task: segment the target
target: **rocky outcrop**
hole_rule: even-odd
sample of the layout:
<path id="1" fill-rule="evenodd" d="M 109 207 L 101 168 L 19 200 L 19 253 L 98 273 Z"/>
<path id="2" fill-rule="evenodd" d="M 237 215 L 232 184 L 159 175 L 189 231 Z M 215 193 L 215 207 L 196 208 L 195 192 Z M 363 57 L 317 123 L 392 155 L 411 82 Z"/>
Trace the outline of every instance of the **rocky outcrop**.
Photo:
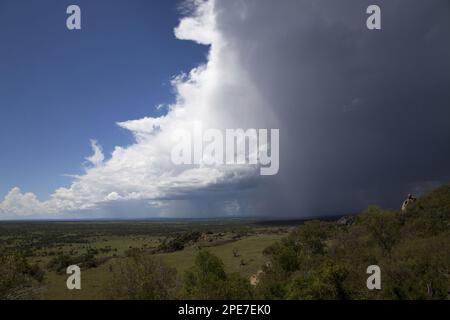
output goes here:
<path id="1" fill-rule="evenodd" d="M 337 221 L 337 224 L 341 226 L 349 226 L 353 225 L 356 219 L 356 217 L 354 216 L 345 216 L 343 217 Z"/>
<path id="2" fill-rule="evenodd" d="M 401 210 L 402 212 L 406 212 L 411 205 L 417 201 L 417 198 L 410 194 L 409 194 L 406 200 L 403 202 Z"/>

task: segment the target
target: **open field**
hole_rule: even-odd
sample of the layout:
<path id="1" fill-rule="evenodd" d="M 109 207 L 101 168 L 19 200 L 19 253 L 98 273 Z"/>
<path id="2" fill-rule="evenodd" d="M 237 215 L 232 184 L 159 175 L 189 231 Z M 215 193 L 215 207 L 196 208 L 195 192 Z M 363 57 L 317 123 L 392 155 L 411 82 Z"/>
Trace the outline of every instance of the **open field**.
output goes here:
<path id="1" fill-rule="evenodd" d="M 226 271 L 231 273 L 235 272 L 246 278 L 257 272 L 266 261 L 262 251 L 287 235 L 293 227 L 302 223 L 302 221 L 280 221 L 221 220 L 195 221 L 141 221 L 125 222 L 109 221 L 71 222 L 8 222 L 0 223 L 0 243 L 2 248 L 18 250 L 25 256 L 31 265 L 36 265 L 46 273 L 37 297 L 47 299 L 103 299 L 108 297 L 108 287 L 112 278 L 112 268 L 117 261 L 128 259 L 134 254 L 147 255 L 160 259 L 176 269 L 180 275 L 193 266 L 196 255 L 201 250 L 207 250 L 216 255 L 223 261 Z M 69 291 L 66 286 L 67 276 L 64 272 L 65 264 L 82 264 L 82 290 Z M 173 240 L 191 234 L 196 235 L 196 239 L 190 239 L 175 248 L 164 248 L 164 244 L 172 244 Z M 54 262 L 64 256 L 66 263 L 59 267 Z"/>

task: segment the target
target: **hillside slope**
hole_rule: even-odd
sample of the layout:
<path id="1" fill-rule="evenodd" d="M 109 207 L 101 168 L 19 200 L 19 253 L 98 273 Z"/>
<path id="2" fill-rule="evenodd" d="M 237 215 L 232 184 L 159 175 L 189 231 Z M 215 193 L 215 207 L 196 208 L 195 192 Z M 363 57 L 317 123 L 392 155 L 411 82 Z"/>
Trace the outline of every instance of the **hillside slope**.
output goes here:
<path id="1" fill-rule="evenodd" d="M 271 262 L 270 266 L 265 268 L 258 290 L 262 298 L 275 299 L 448 299 L 450 290 L 450 184 L 437 189 L 423 196 L 405 212 L 384 210 L 375 206 L 370 207 L 355 219 L 347 219 L 344 223 L 313 221 L 301 226 L 287 238 L 266 250 Z M 367 289 L 366 281 L 369 276 L 366 272 L 369 265 L 378 265 L 381 269 L 382 289 L 373 291 Z"/>

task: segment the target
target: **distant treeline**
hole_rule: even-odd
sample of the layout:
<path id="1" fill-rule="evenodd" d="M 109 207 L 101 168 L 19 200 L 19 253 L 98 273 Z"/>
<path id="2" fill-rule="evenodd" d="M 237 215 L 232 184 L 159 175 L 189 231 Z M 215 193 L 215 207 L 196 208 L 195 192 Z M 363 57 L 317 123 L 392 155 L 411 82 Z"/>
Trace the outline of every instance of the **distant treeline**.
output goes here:
<path id="1" fill-rule="evenodd" d="M 251 233 L 260 228 L 275 226 L 279 223 L 267 221 L 262 223 L 256 220 L 247 220 L 231 219 L 229 220 L 198 220 L 138 221 L 101 221 L 55 222 L 45 221 L 23 222 L 0 222 L 0 247 L 8 247 L 17 251 L 27 256 L 31 256 L 37 250 L 65 244 L 88 244 L 93 237 L 128 236 L 146 236 L 150 235 L 155 236 L 176 238 L 184 234 L 214 232 L 222 232 Z"/>

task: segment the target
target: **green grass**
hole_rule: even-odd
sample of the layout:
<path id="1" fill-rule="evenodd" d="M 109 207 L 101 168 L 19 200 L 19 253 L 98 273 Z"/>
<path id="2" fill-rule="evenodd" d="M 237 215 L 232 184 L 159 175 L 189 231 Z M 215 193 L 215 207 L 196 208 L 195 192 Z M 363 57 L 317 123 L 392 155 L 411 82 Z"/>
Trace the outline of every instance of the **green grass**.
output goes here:
<path id="1" fill-rule="evenodd" d="M 249 276 L 258 271 L 265 262 L 264 257 L 262 253 L 264 249 L 282 238 L 282 235 L 257 235 L 248 237 L 242 240 L 215 247 L 205 248 L 201 250 L 207 250 L 221 258 L 224 263 L 227 272 L 237 272 L 244 276 Z M 198 249 L 191 247 L 181 251 L 172 253 L 155 255 L 156 257 L 160 257 L 168 264 L 176 268 L 178 272 L 182 274 L 188 269 L 194 265 L 194 262 Z M 238 252 L 240 257 L 233 257 L 233 251 L 235 248 Z M 241 266 L 241 260 L 244 260 L 245 266 Z"/>
<path id="2" fill-rule="evenodd" d="M 46 300 L 99 300 L 107 298 L 107 288 L 112 276 L 111 272 L 109 271 L 109 267 L 112 262 L 111 260 L 97 268 L 90 269 L 82 272 L 81 279 L 82 290 L 67 290 L 66 281 L 69 275 L 60 275 L 53 272 L 47 273 L 45 282 L 46 284 L 42 292 L 42 298 Z"/>
<path id="3" fill-rule="evenodd" d="M 67 275 L 61 275 L 54 272 L 47 272 L 45 286 L 42 291 L 42 298 L 52 300 L 97 300 L 107 298 L 108 285 L 112 278 L 112 274 L 110 268 L 114 261 L 121 258 L 113 258 L 98 267 L 82 271 L 81 281 L 82 283 L 82 290 L 68 290 L 66 286 Z M 201 249 L 208 250 L 222 259 L 228 272 L 237 272 L 246 277 L 250 277 L 250 275 L 257 272 L 266 261 L 262 253 L 265 248 L 282 238 L 283 234 L 265 234 L 250 236 L 238 241 L 217 246 Z M 189 247 L 184 250 L 172 253 L 153 255 L 157 258 L 160 258 L 169 265 L 177 269 L 181 277 L 187 269 L 193 266 L 198 250 L 194 247 Z M 91 245 L 92 248 L 96 243 L 101 247 L 106 243 L 114 247 L 116 245 L 123 251 L 133 244 L 137 246 L 137 241 L 127 238 L 122 239 L 112 239 L 105 242 L 97 242 Z M 233 250 L 237 250 L 240 257 L 234 257 Z M 241 265 L 241 260 L 245 261 L 245 265 Z"/>
<path id="4" fill-rule="evenodd" d="M 170 266 L 176 268 L 181 279 L 186 270 L 194 265 L 195 258 L 200 247 L 218 256 L 224 263 L 227 272 L 236 272 L 247 278 L 258 271 L 266 262 L 262 253 L 264 249 L 285 236 L 294 227 L 305 222 L 301 220 L 295 221 L 244 220 L 232 219 L 216 220 L 126 221 L 37 222 L 0 222 L 0 248 L 8 252 L 16 252 L 25 258 L 29 265 L 37 265 L 45 274 L 44 283 L 36 283 L 35 288 L 41 294 L 38 298 L 54 300 L 92 300 L 108 298 L 108 286 L 112 279 L 112 265 L 134 253 L 147 254 L 160 258 Z M 85 269 L 82 264 L 82 290 L 69 291 L 66 286 L 68 275 L 56 273 L 63 270 L 59 264 L 62 260 L 82 263 L 84 257 L 89 257 L 91 263 L 97 263 L 97 268 Z M 200 233 L 202 238 L 195 240 L 188 240 L 180 245 L 186 246 L 184 250 L 170 253 L 163 253 L 157 249 L 166 250 L 162 245 L 194 233 Z M 238 257 L 233 254 L 236 249 Z"/>

